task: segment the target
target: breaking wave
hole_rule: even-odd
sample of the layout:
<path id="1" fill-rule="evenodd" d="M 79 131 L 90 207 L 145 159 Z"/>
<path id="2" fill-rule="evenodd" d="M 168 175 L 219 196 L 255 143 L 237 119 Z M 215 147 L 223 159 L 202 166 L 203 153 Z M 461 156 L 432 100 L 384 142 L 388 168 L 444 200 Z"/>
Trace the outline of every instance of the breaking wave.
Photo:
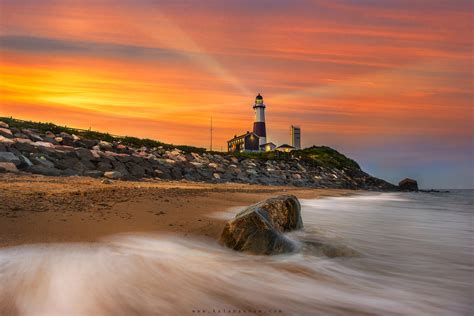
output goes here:
<path id="1" fill-rule="evenodd" d="M 97 243 L 41 244 L 0 249 L 0 315 L 196 315 L 197 311 L 221 314 L 233 311 L 286 315 L 337 315 L 360 314 L 399 315 L 424 315 L 469 314 L 474 309 L 471 302 L 473 287 L 470 283 L 473 275 L 472 260 L 472 213 L 466 210 L 473 201 L 425 195 L 401 194 L 375 195 L 302 201 L 305 230 L 288 236 L 301 244 L 301 251 L 292 254 L 268 257 L 246 255 L 226 249 L 211 240 L 190 240 L 168 235 L 121 235 L 111 236 Z"/>

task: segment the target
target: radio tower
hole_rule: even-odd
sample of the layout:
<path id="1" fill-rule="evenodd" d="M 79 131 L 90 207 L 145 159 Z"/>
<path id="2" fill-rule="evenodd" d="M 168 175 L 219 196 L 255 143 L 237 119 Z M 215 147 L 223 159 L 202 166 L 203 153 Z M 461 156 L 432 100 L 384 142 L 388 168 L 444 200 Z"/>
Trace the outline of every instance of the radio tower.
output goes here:
<path id="1" fill-rule="evenodd" d="M 212 117 L 211 115 L 210 124 L 210 151 L 214 150 L 213 149 L 213 122 Z"/>

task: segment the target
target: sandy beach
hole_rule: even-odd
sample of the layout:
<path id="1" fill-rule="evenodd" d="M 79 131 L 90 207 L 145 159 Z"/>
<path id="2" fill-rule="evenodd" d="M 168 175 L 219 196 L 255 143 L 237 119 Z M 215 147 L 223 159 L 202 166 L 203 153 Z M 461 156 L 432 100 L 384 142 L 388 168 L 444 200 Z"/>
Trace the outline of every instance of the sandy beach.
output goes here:
<path id="1" fill-rule="evenodd" d="M 472 202 L 469 192 L 426 194 L 395 192 L 390 193 L 231 184 L 212 184 L 188 182 L 145 181 L 135 182 L 118 180 L 107 184 L 98 179 L 79 177 L 53 177 L 1 174 L 0 182 L 0 315 L 180 315 L 244 313 L 250 315 L 465 315 L 472 311 L 470 277 L 472 273 L 468 207 Z M 301 200 L 304 229 L 287 233 L 299 250 L 285 255 L 267 256 L 250 255 L 226 248 L 216 242 L 222 231 L 225 220 L 242 207 L 278 194 L 294 194 Z"/>
<path id="2" fill-rule="evenodd" d="M 109 184 L 102 183 L 100 179 L 81 177 L 48 177 L 36 175 L 22 175 L 0 174 L 0 247 L 32 243 L 59 242 L 93 242 L 104 236 L 121 233 L 139 232 L 172 233 L 191 238 L 196 235 L 216 239 L 221 233 L 224 222 L 209 215 L 216 212 L 222 212 L 234 207 L 243 207 L 278 194 L 293 194 L 300 198 L 312 198 L 352 194 L 358 191 L 327 189 L 316 189 L 238 184 L 216 184 L 185 182 L 143 181 L 138 182 L 126 181 L 115 181 Z"/>

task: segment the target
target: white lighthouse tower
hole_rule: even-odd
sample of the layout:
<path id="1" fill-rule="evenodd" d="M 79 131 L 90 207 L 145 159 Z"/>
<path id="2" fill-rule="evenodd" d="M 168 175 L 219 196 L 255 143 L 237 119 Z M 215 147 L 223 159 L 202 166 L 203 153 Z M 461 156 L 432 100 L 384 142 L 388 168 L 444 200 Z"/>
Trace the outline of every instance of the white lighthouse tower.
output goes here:
<path id="1" fill-rule="evenodd" d="M 263 102 L 263 98 L 259 93 L 256 97 L 255 102 L 253 108 L 255 112 L 255 118 L 253 130 L 254 133 L 259 136 L 259 145 L 262 145 L 267 143 L 266 138 L 265 115 L 265 105 Z"/>

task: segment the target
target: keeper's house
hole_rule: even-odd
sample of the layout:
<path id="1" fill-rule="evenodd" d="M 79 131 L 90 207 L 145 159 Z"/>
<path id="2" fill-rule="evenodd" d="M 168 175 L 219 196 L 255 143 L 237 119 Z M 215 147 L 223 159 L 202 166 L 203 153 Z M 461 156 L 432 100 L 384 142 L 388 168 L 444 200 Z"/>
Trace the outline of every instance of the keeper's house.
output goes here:
<path id="1" fill-rule="evenodd" d="M 294 148 L 296 147 L 291 146 L 287 144 L 284 144 L 279 146 L 274 150 L 282 152 L 290 152 L 296 149 Z"/>
<path id="2" fill-rule="evenodd" d="M 235 135 L 232 139 L 227 142 L 228 144 L 228 152 L 233 152 L 254 151 L 259 151 L 260 148 L 259 143 L 260 137 L 256 134 L 253 132 L 249 132 L 248 130 L 248 132 L 244 134 L 239 136 Z"/>

